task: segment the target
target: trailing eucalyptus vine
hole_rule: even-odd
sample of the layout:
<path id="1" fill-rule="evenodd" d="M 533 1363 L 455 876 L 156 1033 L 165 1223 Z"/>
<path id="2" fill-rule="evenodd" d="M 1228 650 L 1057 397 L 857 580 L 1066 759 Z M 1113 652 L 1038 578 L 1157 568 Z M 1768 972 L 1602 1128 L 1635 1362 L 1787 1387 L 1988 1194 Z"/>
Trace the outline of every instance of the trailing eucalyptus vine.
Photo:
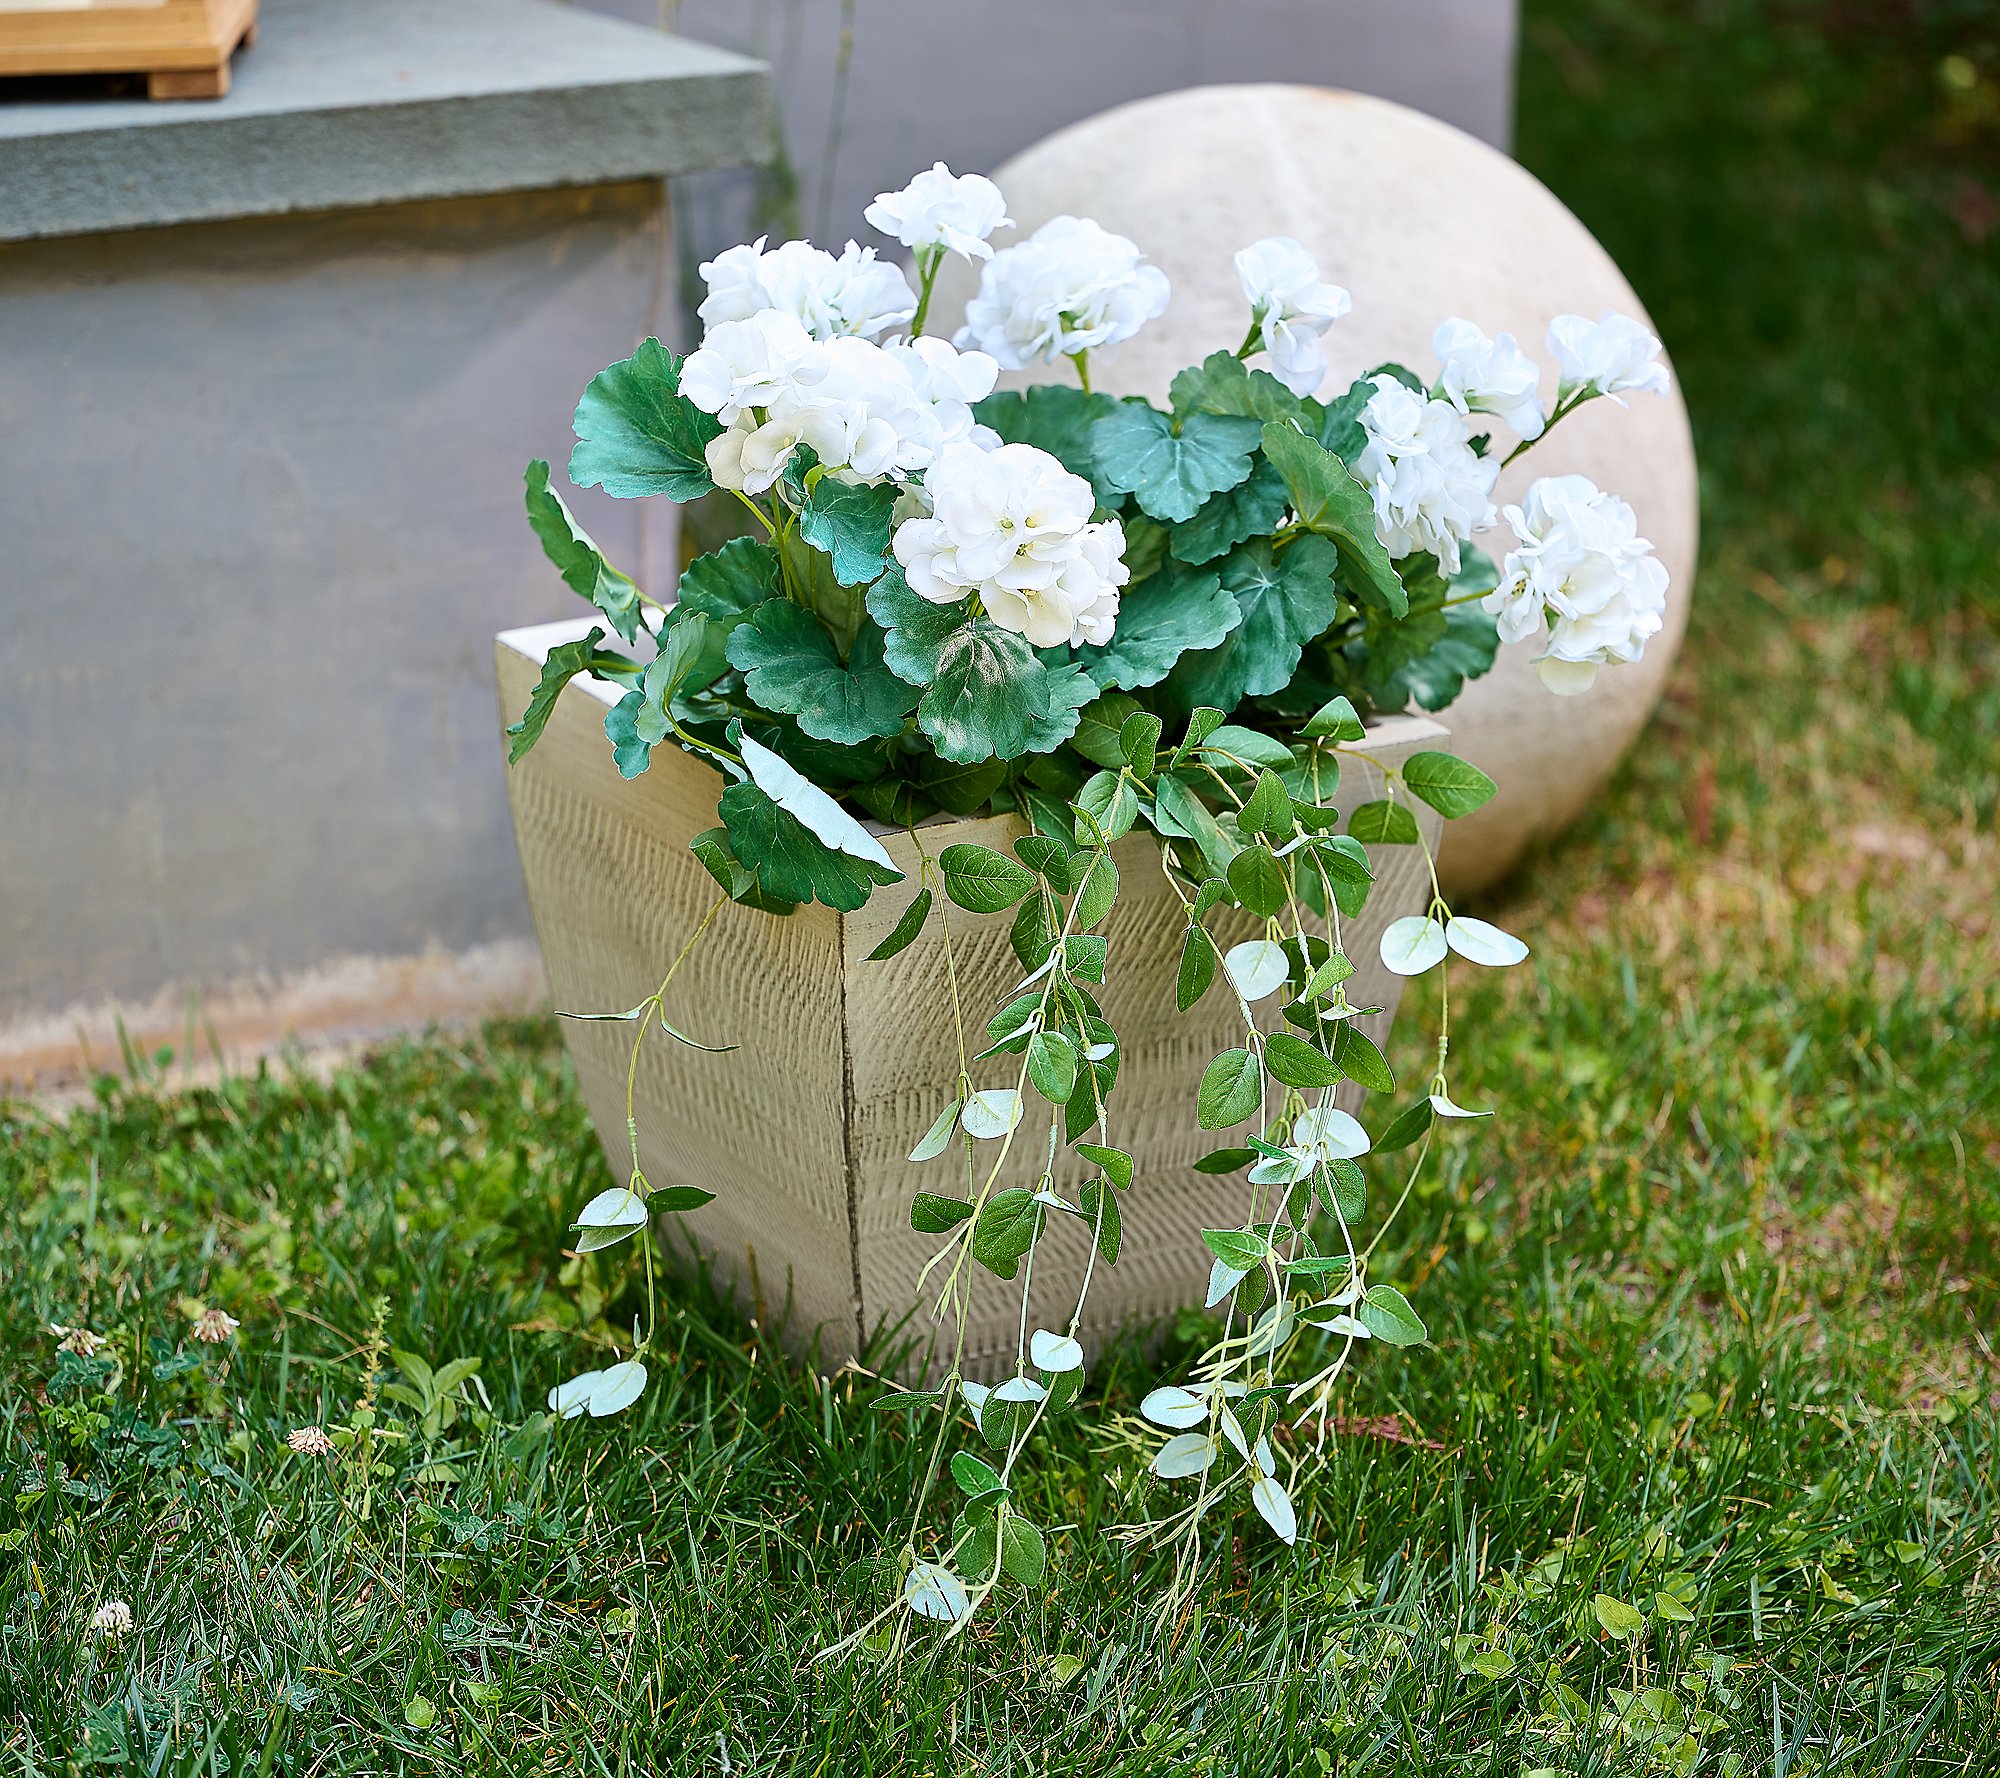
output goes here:
<path id="1" fill-rule="evenodd" d="M 621 497 L 734 497 L 750 529 L 685 567 L 671 605 L 654 604 L 580 529 L 539 461 L 527 470 L 527 514 L 551 561 L 607 625 L 550 652 L 509 754 L 533 747 L 569 679 L 587 671 L 623 691 L 604 723 L 618 771 L 631 778 L 670 745 L 718 770 L 718 822 L 690 841 L 717 896 L 652 995 L 617 1017 L 635 1025 L 627 1092 L 632 1182 L 596 1196 L 577 1219 L 579 1253 L 614 1245 L 712 1194 L 644 1179 L 630 1089 L 648 1033 L 706 1050 L 668 1018 L 678 969 L 731 902 L 779 917 L 812 900 L 846 912 L 904 878 L 876 834 L 908 829 L 922 866 L 879 961 L 939 926 L 956 1038 L 954 1097 L 909 1158 L 938 1169 L 909 1218 L 937 1242 L 922 1289 L 957 1341 L 922 1389 L 886 1389 L 877 1406 L 930 1418 L 897 1590 L 854 1636 L 895 1643 L 921 1618 L 961 1630 L 997 1586 L 1042 1581 L 1046 1534 L 1016 1507 L 1018 1467 L 1044 1422 L 1073 1408 L 1086 1372 L 1080 1330 L 1093 1278 L 1120 1257 L 1127 1203 L 1145 1196 L 1116 1119 L 1121 1040 L 1102 1012 L 1120 882 L 1113 845 L 1143 826 L 1185 918 L 1175 1002 L 1228 995 L 1242 1032 L 1191 1085 L 1200 1128 L 1233 1133 L 1198 1166 L 1243 1180 L 1239 1221 L 1203 1232 L 1217 1332 L 1186 1376 L 1153 1391 L 1116 1430 L 1176 1492 L 1122 1534 L 1175 1549 L 1181 1590 L 1194 1579 L 1212 1509 L 1240 1491 L 1281 1541 L 1299 1537 L 1298 1482 L 1324 1443 L 1334 1393 L 1358 1349 L 1427 1339 L 1418 1310 L 1370 1268 L 1446 1121 L 1481 1117 L 1452 1098 L 1446 956 L 1503 967 L 1527 956 L 1520 940 L 1447 904 L 1415 809 L 1463 817 L 1495 791 L 1476 766 L 1438 750 L 1392 762 L 1363 746 L 1372 717 L 1444 706 L 1510 642 L 1543 633 L 1542 676 L 1558 693 L 1582 689 L 1603 661 L 1634 660 L 1660 625 L 1666 579 L 1624 504 L 1573 475 L 1540 480 L 1506 515 L 1517 543 L 1498 567 L 1473 547 L 1501 467 L 1586 400 L 1666 387 L 1656 340 L 1626 318 L 1558 317 L 1549 337 L 1562 374 L 1552 410 L 1517 342 L 1453 319 L 1437 329 L 1435 378 L 1385 364 L 1323 404 L 1324 336 L 1349 303 L 1293 241 L 1260 241 L 1236 257 L 1251 316 L 1244 340 L 1174 377 L 1167 406 L 1092 390 L 1090 366 L 1167 305 L 1167 282 L 1130 241 L 1068 216 L 996 255 L 987 238 L 1007 220 L 996 188 L 938 167 L 870 207 L 869 219 L 913 252 L 917 284 L 864 248 L 738 247 L 704 267 L 703 343 L 683 360 L 652 340 L 593 380 L 577 408 L 570 480 Z M 1437 979 L 1439 1033 L 1430 1078 L 1403 1096 L 1348 996 L 1350 931 L 1375 884 L 1374 848 L 1423 847 L 1429 900 L 1380 936 L 1387 969 Z M 999 985 L 966 980 L 938 899 L 1010 923 L 1021 974 L 983 1027 L 974 1008 Z M 969 1295 L 982 1272 L 1020 1291 L 1010 1373 L 989 1386 L 963 1374 Z M 1063 1325 L 1031 1326 L 1028 1295 L 1044 1233 L 1059 1218 L 1085 1226 L 1090 1252 Z M 644 1393 L 647 1334 L 635 1328 L 633 1356 L 552 1390 L 555 1412 L 608 1416 Z M 955 345 L 922 332 L 945 254 L 985 261 Z M 965 842 L 927 849 L 930 816 L 1017 815 L 1012 854 Z M 995 394 L 998 373 L 1034 362 L 1073 365 L 1075 381 Z M 1211 924 L 1224 909 L 1250 917 L 1259 935 L 1223 947 Z M 1055 1183 L 1066 1150 L 1092 1172 L 1072 1201 Z M 1364 1158 L 1387 1170 L 1388 1207 L 1373 1219 Z M 1335 1103 L 1344 1082 L 1388 1103 L 1380 1117 Z M 1369 792 L 1343 821 L 1334 799 L 1345 772 Z M 1496 417 L 1518 440 L 1503 454 L 1475 417 Z M 647 1319 L 655 1318 L 653 1248 L 646 1238 Z"/>

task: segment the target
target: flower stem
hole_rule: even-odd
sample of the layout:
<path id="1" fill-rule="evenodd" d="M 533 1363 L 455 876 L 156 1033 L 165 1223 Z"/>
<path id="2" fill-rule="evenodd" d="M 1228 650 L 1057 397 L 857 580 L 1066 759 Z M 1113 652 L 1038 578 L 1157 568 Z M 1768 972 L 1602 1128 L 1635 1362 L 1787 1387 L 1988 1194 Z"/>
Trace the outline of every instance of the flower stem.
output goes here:
<path id="1" fill-rule="evenodd" d="M 1067 355 L 1077 371 L 1082 391 L 1088 395 L 1092 390 L 1088 367 L 1088 351 L 1079 351 Z"/>
<path id="2" fill-rule="evenodd" d="M 937 275 L 944 259 L 944 249 L 940 246 L 927 249 L 919 258 L 920 287 L 918 301 L 910 326 L 910 338 L 914 340 L 922 335 Z"/>

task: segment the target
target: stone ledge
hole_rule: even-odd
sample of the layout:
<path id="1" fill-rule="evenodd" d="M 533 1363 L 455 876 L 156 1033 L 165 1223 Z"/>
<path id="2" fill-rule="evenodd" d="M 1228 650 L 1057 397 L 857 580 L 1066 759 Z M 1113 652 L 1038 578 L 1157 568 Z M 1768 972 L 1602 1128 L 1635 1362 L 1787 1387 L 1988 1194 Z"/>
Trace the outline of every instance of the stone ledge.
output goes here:
<path id="1" fill-rule="evenodd" d="M 258 46 L 237 55 L 233 91 L 219 101 L 81 101 L 0 105 L 0 240 L 16 240 L 661 176 L 760 161 L 770 152 L 765 68 L 745 57 L 542 0 L 264 0 Z"/>

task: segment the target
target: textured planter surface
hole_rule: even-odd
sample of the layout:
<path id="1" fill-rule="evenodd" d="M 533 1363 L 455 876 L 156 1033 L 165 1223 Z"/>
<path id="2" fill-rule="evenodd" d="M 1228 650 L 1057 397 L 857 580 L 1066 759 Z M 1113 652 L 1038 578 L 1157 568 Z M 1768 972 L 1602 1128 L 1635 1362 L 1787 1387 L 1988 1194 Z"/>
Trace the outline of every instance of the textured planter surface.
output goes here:
<path id="1" fill-rule="evenodd" d="M 918 942 L 885 963 L 866 962 L 914 895 L 920 858 L 909 833 L 884 833 L 884 844 L 908 877 L 849 916 L 815 905 L 782 918 L 728 905 L 675 979 L 668 1016 L 702 1042 L 742 1046 L 729 1056 L 702 1055 L 654 1032 L 641 1053 L 636 1095 L 641 1163 L 652 1185 L 693 1184 L 718 1194 L 685 1225 L 773 1322 L 789 1304 L 783 1338 L 800 1351 L 817 1335 L 821 1364 L 837 1367 L 882 1323 L 932 1326 L 917 1278 L 939 1242 L 908 1227 L 913 1193 L 957 1190 L 950 1160 L 914 1166 L 905 1159 L 955 1092 L 957 1054 L 936 914 Z M 578 1013 L 623 1010 L 651 993 L 718 893 L 687 842 L 715 822 L 718 774 L 678 750 L 662 748 L 639 779 L 620 780 L 602 729 L 611 687 L 582 677 L 564 691 L 542 741 L 508 776 L 526 885 L 557 1008 Z M 1175 1012 L 1173 988 L 1184 922 L 1151 839 L 1136 831 L 1117 846 L 1121 897 L 1103 929 L 1110 941 L 1104 1011 L 1123 1041 L 1121 1073 L 1109 1100 L 1111 1140 L 1135 1155 L 1119 1262 L 1095 1276 L 1083 1330 L 1094 1335 L 1201 1300 L 1209 1263 L 1197 1231 L 1240 1221 L 1245 1185 L 1192 1172 L 1191 1162 L 1226 1139 L 1196 1127 L 1194 1091 L 1207 1061 L 1241 1036 L 1237 1008 L 1220 986 L 1187 1015 Z M 1391 918 L 1420 909 L 1428 888 L 1420 849 L 1380 847 L 1373 854 L 1380 875 L 1363 919 L 1347 924 L 1351 1000 L 1385 1009 L 1362 1025 L 1380 1040 L 1402 984 L 1377 961 L 1378 934 Z M 615 1175 L 629 1174 L 624 1101 L 632 1025 L 564 1020 L 564 1037 Z M 949 918 L 972 1037 L 1019 978 L 1005 916 L 974 916 L 940 901 Z M 1084 1258 L 1087 1229 L 1057 1217 L 1037 1254 L 1030 1325 L 1066 1326 Z M 1012 1361 L 1019 1289 L 980 1272 L 974 1282 L 967 1368 L 975 1376 Z M 503 633 L 496 649 L 503 723 L 523 709 L 548 648 L 587 629 L 583 621 Z M 961 840 L 1007 849 L 1024 828 L 1015 817 L 941 821 L 918 830 L 931 856 Z M 1446 730 L 1427 718 L 1398 718 L 1374 729 L 1364 747 L 1391 761 L 1444 742 Z M 1032 1184 L 1046 1135 L 1033 1098 L 1001 1184 Z M 1345 809 L 1379 792 L 1380 775 L 1349 764 L 1339 801 Z M 1018 1062 L 1005 1057 L 974 1068 L 977 1086 L 1012 1085 Z M 1056 1180 L 1072 1196 L 1090 1169 L 1060 1157 Z M 1416 807 L 1434 845 L 1438 817 Z"/>
<path id="2" fill-rule="evenodd" d="M 1435 325 L 1460 314 L 1492 334 L 1510 330 L 1544 370 L 1543 402 L 1554 398 L 1555 368 L 1543 336 L 1556 313 L 1646 312 L 1610 255 L 1552 193 L 1503 153 L 1448 125 L 1389 101 L 1304 85 L 1198 87 L 1125 105 L 1056 133 L 993 171 L 1018 227 L 998 243 L 1021 239 L 1058 213 L 1084 215 L 1134 239 L 1173 281 L 1170 308 L 1091 372 L 1098 387 L 1164 401 L 1174 372 L 1242 336 L 1246 303 L 1231 260 L 1236 250 L 1265 235 L 1292 235 L 1316 256 L 1325 277 L 1351 290 L 1354 308 L 1329 331 L 1327 395 L 1388 358 L 1430 372 Z M 1579 472 L 1629 501 L 1671 576 L 1667 622 L 1639 664 L 1607 669 L 1587 694 L 1559 700 L 1542 688 L 1530 663 L 1538 642 L 1503 648 L 1494 671 L 1470 684 L 1447 714 L 1457 752 L 1484 768 L 1500 787 L 1490 804 L 1451 826 L 1441 861 L 1447 883 L 1474 889 L 1503 875 L 1527 847 L 1567 828 L 1601 790 L 1657 702 L 1685 627 L 1695 568 L 1698 496 L 1691 430 L 1678 387 L 1667 397 L 1633 396 L 1629 410 L 1596 401 L 1500 478 L 1496 502 L 1518 501 L 1534 477 Z M 932 313 L 953 326 L 977 276 L 952 259 L 942 273 Z M 1483 542 L 1498 558 L 1512 536 L 1504 522 Z M 1002 377 L 1007 387 L 1055 374 L 1040 367 Z"/>

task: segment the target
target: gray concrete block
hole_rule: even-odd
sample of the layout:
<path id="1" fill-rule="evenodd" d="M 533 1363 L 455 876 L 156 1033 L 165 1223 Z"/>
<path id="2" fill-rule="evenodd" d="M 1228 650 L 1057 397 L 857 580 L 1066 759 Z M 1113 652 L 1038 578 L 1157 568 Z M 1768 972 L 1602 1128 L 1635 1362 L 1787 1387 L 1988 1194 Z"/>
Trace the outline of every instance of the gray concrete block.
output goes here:
<path id="1" fill-rule="evenodd" d="M 167 991 L 163 1015 L 178 1038 L 173 998 L 287 977 L 351 958 L 403 958 L 525 943 L 531 934 L 506 809 L 490 660 L 496 629 L 577 609 L 524 523 L 520 475 L 531 454 L 566 463 L 573 406 L 588 378 L 650 331 L 672 333 L 667 226 L 659 182 L 45 242 L 0 250 L 0 476 L 9 515 L 0 619 L 0 1024 L 67 1025 L 112 998 L 132 1007 Z M 574 507 L 608 552 L 651 589 L 676 571 L 670 507 L 577 493 Z M 429 1009 L 413 991 L 404 1017 L 420 1024 Z"/>
<path id="2" fill-rule="evenodd" d="M 846 237 L 882 244 L 861 219 L 866 202 L 942 157 L 959 171 L 989 171 L 1053 131 L 1124 102 L 1187 86 L 1272 81 L 1342 87 L 1388 98 L 1438 117 L 1503 149 L 1511 140 L 1518 0 L 849 0 L 598 0 L 582 0 L 592 7 L 764 58 L 772 67 L 775 114 L 797 179 L 798 219 L 811 238 L 836 247 Z M 690 264 L 744 237 L 754 218 L 750 175 L 720 174 L 679 182 L 675 200 L 684 261 Z M 843 87 L 836 79 L 843 28 L 850 17 L 854 34 Z"/>
<path id="3" fill-rule="evenodd" d="M 232 93 L 215 101 L 76 101 L 0 105 L 0 241 L 661 176 L 760 160 L 769 146 L 762 67 L 746 57 L 541 0 L 264 0 L 258 45 L 238 55 Z"/>

